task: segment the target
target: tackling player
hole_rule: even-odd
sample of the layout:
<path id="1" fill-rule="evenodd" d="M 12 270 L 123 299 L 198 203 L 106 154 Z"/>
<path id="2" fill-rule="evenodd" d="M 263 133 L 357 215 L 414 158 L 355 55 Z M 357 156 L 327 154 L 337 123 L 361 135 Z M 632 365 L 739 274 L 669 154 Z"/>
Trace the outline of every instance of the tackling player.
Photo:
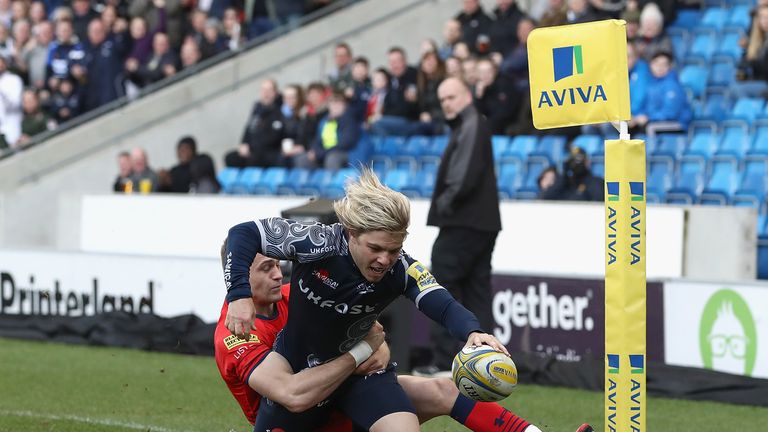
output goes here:
<path id="1" fill-rule="evenodd" d="M 214 340 L 217 366 L 223 378 L 251 424 L 255 423 L 261 394 L 295 412 L 303 411 L 320 402 L 354 371 L 365 374 L 385 368 L 390 358 L 386 343 L 356 369 L 353 356 L 345 354 L 330 362 L 292 374 L 269 375 L 260 370 L 259 364 L 269 352 L 275 337 L 287 319 L 289 290 L 286 284 L 281 289 L 282 273 L 277 260 L 258 254 L 251 264 L 249 278 L 253 302 L 257 312 L 254 330 L 247 341 L 232 335 L 224 324 L 228 307 L 225 302 L 215 333 Z M 398 381 L 414 404 L 420 423 L 441 415 L 448 415 L 474 431 L 536 432 L 540 430 L 496 403 L 475 402 L 460 394 L 451 380 L 446 378 L 431 379 L 408 376 L 398 376 Z M 347 419 L 337 415 L 324 426 L 323 431 L 347 432 L 352 430 L 352 423 Z M 384 340 L 380 325 L 372 327 L 364 341 L 374 348 Z M 226 259 L 222 248 L 222 262 Z"/>

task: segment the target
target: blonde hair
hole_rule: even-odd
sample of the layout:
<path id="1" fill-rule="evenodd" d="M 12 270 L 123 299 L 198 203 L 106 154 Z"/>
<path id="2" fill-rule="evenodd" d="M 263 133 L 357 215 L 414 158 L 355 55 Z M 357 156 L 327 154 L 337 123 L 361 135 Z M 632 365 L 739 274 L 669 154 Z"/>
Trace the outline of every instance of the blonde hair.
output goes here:
<path id="1" fill-rule="evenodd" d="M 404 195 L 382 184 L 376 174 L 368 167 L 363 167 L 357 180 L 350 182 L 345 186 L 345 197 L 334 203 L 334 209 L 340 221 L 345 228 L 363 233 L 373 231 L 383 231 L 391 233 L 406 235 L 410 220 L 410 203 Z"/>
<path id="2" fill-rule="evenodd" d="M 761 28 L 759 22 L 759 15 L 762 10 L 768 10 L 768 6 L 762 5 L 758 7 L 753 19 L 746 52 L 746 60 L 753 61 L 758 58 L 760 50 L 764 44 L 766 36 L 764 31 Z"/>

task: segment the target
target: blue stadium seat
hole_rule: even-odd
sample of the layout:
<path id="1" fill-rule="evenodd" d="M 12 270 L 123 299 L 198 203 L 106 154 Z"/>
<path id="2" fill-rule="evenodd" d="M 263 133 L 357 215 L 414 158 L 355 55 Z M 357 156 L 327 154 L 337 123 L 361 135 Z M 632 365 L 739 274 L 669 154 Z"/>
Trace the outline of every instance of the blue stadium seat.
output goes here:
<path id="1" fill-rule="evenodd" d="M 674 54 L 674 59 L 684 59 L 689 45 L 689 37 L 688 30 L 683 28 L 671 27 L 667 29 L 667 33 L 672 43 Z"/>
<path id="2" fill-rule="evenodd" d="M 229 194 L 234 193 L 233 189 L 237 182 L 238 178 L 240 174 L 240 169 L 228 167 L 220 170 L 217 175 L 217 178 L 221 186 L 222 192 Z"/>
<path id="3" fill-rule="evenodd" d="M 599 135 L 580 135 L 575 138 L 571 144 L 571 147 L 578 147 L 584 150 L 587 155 L 591 156 L 600 152 L 604 142 L 603 138 Z"/>
<path id="4" fill-rule="evenodd" d="M 403 149 L 407 152 L 406 154 L 416 157 L 419 157 L 423 155 L 428 154 L 430 149 L 432 145 L 432 137 L 428 136 L 416 135 L 410 137 L 407 141 L 406 149 Z"/>
<path id="5" fill-rule="evenodd" d="M 727 25 L 730 26 L 737 27 L 745 31 L 749 29 L 751 24 L 750 7 L 744 4 L 742 5 L 737 5 L 732 8 L 729 16 L 727 21 Z"/>
<path id="6" fill-rule="evenodd" d="M 604 158 L 595 159 L 591 160 L 590 165 L 590 169 L 592 174 L 596 176 L 603 177 L 605 176 L 605 165 Z"/>
<path id="7" fill-rule="evenodd" d="M 752 134 L 754 138 L 750 147 L 747 152 L 747 156 L 756 156 L 766 158 L 768 158 L 768 121 L 764 120 L 755 121 L 754 130 Z"/>
<path id="8" fill-rule="evenodd" d="M 694 9 L 679 9 L 675 21 L 671 24 L 670 28 L 680 28 L 690 30 L 697 26 L 701 20 L 702 16 L 702 11 Z"/>
<path id="9" fill-rule="evenodd" d="M 664 202 L 678 204 L 693 204 L 703 189 L 704 179 L 704 172 L 699 165 L 694 163 L 690 164 L 685 164 L 681 163 L 672 188 L 667 191 Z"/>
<path id="10" fill-rule="evenodd" d="M 394 157 L 398 154 L 406 141 L 406 137 L 396 136 L 375 136 L 373 139 L 373 156 L 381 156 Z"/>
<path id="11" fill-rule="evenodd" d="M 706 100 L 704 104 L 701 112 L 697 113 L 696 118 L 702 120 L 709 120 L 718 123 L 724 120 L 730 113 L 732 109 L 732 102 L 726 90 L 719 90 L 710 87 L 707 90 Z"/>
<path id="12" fill-rule="evenodd" d="M 272 167 L 265 169 L 257 184 L 254 185 L 252 192 L 256 194 L 275 195 L 279 186 L 283 183 L 287 175 L 287 169 L 280 167 Z"/>
<path id="13" fill-rule="evenodd" d="M 736 67 L 735 62 L 732 58 L 723 57 L 715 61 L 710 67 L 710 71 L 708 83 L 714 86 L 721 86 L 728 87 L 736 80 Z"/>
<path id="14" fill-rule="evenodd" d="M 417 162 L 419 171 L 427 170 L 431 170 L 436 172 L 439 166 L 441 158 L 433 156 L 422 156 Z"/>
<path id="15" fill-rule="evenodd" d="M 310 170 L 302 168 L 294 168 L 289 171 L 281 184 L 279 184 L 276 191 L 278 195 L 291 195 L 296 194 L 296 192 L 306 184 L 310 176 Z"/>
<path id="16" fill-rule="evenodd" d="M 757 233 L 759 237 L 764 237 L 768 232 L 768 216 L 764 213 L 759 213 L 757 219 Z"/>
<path id="17" fill-rule="evenodd" d="M 722 125 L 723 130 L 722 139 L 715 154 L 716 157 L 732 157 L 738 161 L 744 157 L 749 145 L 749 126 L 744 122 L 735 120 L 724 121 Z"/>
<path id="18" fill-rule="evenodd" d="M 646 189 L 647 202 L 653 202 L 658 203 L 663 202 L 666 191 L 670 188 L 672 183 L 673 171 L 667 163 L 658 163 L 650 162 L 649 164 Z"/>
<path id="19" fill-rule="evenodd" d="M 449 136 L 445 135 L 433 136 L 431 145 L 425 155 L 440 157 L 442 157 L 449 140 Z"/>
<path id="20" fill-rule="evenodd" d="M 401 145 L 397 155 L 394 158 L 394 169 L 406 169 L 415 172 L 417 168 L 417 163 L 418 159 L 421 155 L 425 154 L 431 145 L 431 138 L 426 136 L 413 136 Z"/>
<path id="21" fill-rule="evenodd" d="M 496 135 L 492 137 L 492 141 L 493 155 L 495 160 L 500 160 L 505 152 L 507 151 L 510 141 L 508 136 Z"/>
<path id="22" fill-rule="evenodd" d="M 744 167 L 739 186 L 735 192 L 732 201 L 733 205 L 740 206 L 744 205 L 756 208 L 760 208 L 765 200 L 766 188 L 766 178 L 768 175 L 768 163 L 761 160 L 748 160 L 744 162 Z"/>
<path id="23" fill-rule="evenodd" d="M 731 93 L 735 98 L 744 97 L 762 97 L 768 90 L 768 83 L 762 80 L 752 80 L 750 81 L 745 81 L 735 82 L 730 89 Z"/>
<path id="24" fill-rule="evenodd" d="M 299 195 L 311 195 L 315 196 L 320 195 L 322 188 L 329 183 L 333 175 L 333 172 L 323 169 L 315 169 L 310 175 L 306 183 L 295 192 Z"/>
<path id="25" fill-rule="evenodd" d="M 565 147 L 567 143 L 567 138 L 559 135 L 548 135 L 541 138 L 536 145 L 536 148 L 531 151 L 528 156 L 528 161 L 542 161 L 546 162 L 550 165 L 559 165 L 563 159 L 563 155 L 565 151 Z"/>
<path id="26" fill-rule="evenodd" d="M 501 155 L 501 160 L 518 160 L 522 162 L 527 160 L 529 154 L 530 154 L 534 151 L 537 145 L 538 139 L 536 136 L 528 135 L 519 135 L 512 138 L 512 139 L 507 147 L 505 152 Z"/>
<path id="27" fill-rule="evenodd" d="M 690 90 L 694 98 L 700 98 L 704 93 L 706 88 L 706 84 L 708 80 L 708 71 L 705 67 L 697 65 L 687 65 L 681 70 L 679 78 L 681 83 L 685 88 Z"/>
<path id="28" fill-rule="evenodd" d="M 750 124 L 755 120 L 762 111 L 765 104 L 765 100 L 761 98 L 748 98 L 744 97 L 738 99 L 735 104 L 731 113 L 730 118 L 743 120 Z"/>
<path id="29" fill-rule="evenodd" d="M 373 157 L 370 163 L 370 165 L 374 172 L 381 178 L 388 170 L 392 168 L 393 163 L 391 159 L 387 157 Z"/>
<path id="30" fill-rule="evenodd" d="M 263 173 L 263 169 L 256 167 L 249 167 L 243 169 L 240 176 L 238 178 L 233 187 L 233 192 L 239 194 L 245 194 L 252 193 L 255 187 L 259 182 Z"/>
<path id="31" fill-rule="evenodd" d="M 342 197 L 344 194 L 344 189 L 345 183 L 350 179 L 357 178 L 358 172 L 355 168 L 345 168 L 336 171 L 328 181 L 323 184 L 320 190 L 320 195 L 327 198 L 334 199 Z"/>
<path id="32" fill-rule="evenodd" d="M 536 199 L 539 191 L 538 184 L 538 178 L 541 173 L 546 167 L 544 164 L 534 163 L 532 164 L 528 164 L 525 171 L 526 173 L 523 181 L 516 193 L 516 197 L 519 199 Z"/>
<path id="33" fill-rule="evenodd" d="M 680 159 L 686 146 L 687 137 L 686 134 L 678 133 L 665 133 L 657 136 L 654 145 L 654 149 L 650 159 L 657 161 L 666 161 L 670 166 L 674 167 L 676 161 Z"/>
<path id="34" fill-rule="evenodd" d="M 373 139 L 368 133 L 363 132 L 356 146 L 348 153 L 348 165 L 352 167 L 356 167 L 368 165 L 370 163 L 373 153 Z"/>
<path id="35" fill-rule="evenodd" d="M 394 169 L 389 171 L 388 171 L 383 180 L 384 184 L 394 190 L 399 191 L 408 184 L 408 179 L 411 174 L 407 171 Z"/>
<path id="36" fill-rule="evenodd" d="M 739 43 L 741 38 L 744 37 L 744 32 L 739 29 L 726 29 L 721 34 L 721 40 L 716 53 L 717 56 L 725 56 L 736 61 L 740 60 L 743 54 L 743 50 Z"/>
<path id="37" fill-rule="evenodd" d="M 718 7 L 713 7 L 705 10 L 702 18 L 698 28 L 710 28 L 715 30 L 719 30 L 723 28 L 727 22 L 729 17 L 728 11 L 726 9 Z"/>
<path id="38" fill-rule="evenodd" d="M 497 185 L 500 195 L 505 198 L 512 199 L 516 198 L 516 192 L 520 185 L 521 181 L 521 174 L 519 165 L 514 163 L 504 163 L 500 165 L 497 177 Z"/>
<path id="39" fill-rule="evenodd" d="M 429 169 L 416 171 L 415 175 L 410 176 L 406 184 L 399 190 L 405 195 L 412 198 L 417 197 L 431 197 L 434 186 L 436 171 Z"/>
<path id="40" fill-rule="evenodd" d="M 694 33 L 693 40 L 686 57 L 685 62 L 701 61 L 708 62 L 713 55 L 717 47 L 717 35 L 716 31 L 707 29 L 697 29 Z"/>
<path id="41" fill-rule="evenodd" d="M 729 203 L 731 197 L 735 191 L 738 185 L 738 174 L 737 165 L 729 162 L 712 161 L 710 165 L 710 174 L 705 186 L 700 195 L 700 203 L 705 204 L 725 205 Z"/>

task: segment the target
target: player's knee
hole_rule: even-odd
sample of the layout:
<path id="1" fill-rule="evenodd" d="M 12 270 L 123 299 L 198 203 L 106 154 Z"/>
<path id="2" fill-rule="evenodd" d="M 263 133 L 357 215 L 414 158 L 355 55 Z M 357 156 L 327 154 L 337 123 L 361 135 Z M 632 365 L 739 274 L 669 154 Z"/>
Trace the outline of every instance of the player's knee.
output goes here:
<path id="1" fill-rule="evenodd" d="M 447 378 L 435 378 L 434 381 L 436 402 L 439 404 L 441 414 L 449 415 L 454 405 L 459 392 L 452 380 Z"/>

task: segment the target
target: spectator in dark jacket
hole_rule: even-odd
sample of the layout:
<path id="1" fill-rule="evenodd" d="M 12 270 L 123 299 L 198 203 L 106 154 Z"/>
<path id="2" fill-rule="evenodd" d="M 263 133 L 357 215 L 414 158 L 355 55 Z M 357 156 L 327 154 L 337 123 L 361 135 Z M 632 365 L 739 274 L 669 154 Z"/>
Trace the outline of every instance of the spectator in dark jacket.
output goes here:
<path id="1" fill-rule="evenodd" d="M 497 7 L 494 11 L 494 19 L 490 27 L 489 33 L 491 46 L 490 48 L 492 52 L 504 54 L 511 50 L 513 46 L 517 43 L 517 29 L 519 21 L 526 16 L 521 12 L 514 0 L 497 0 Z"/>
<path id="2" fill-rule="evenodd" d="M 487 117 L 492 133 L 496 135 L 505 134 L 506 130 L 514 121 L 519 108 L 520 97 L 513 83 L 498 73 L 496 66 L 491 59 L 481 59 L 477 64 L 478 80 L 474 88 L 475 104 L 480 112 Z"/>
<path id="3" fill-rule="evenodd" d="M 301 86 L 297 84 L 292 84 L 285 87 L 282 94 L 282 103 L 281 110 L 284 120 L 285 136 L 282 141 L 282 156 L 284 159 L 284 165 L 291 167 L 295 165 L 294 160 L 305 157 L 304 155 L 309 149 L 315 137 L 315 131 L 309 131 L 306 115 L 304 92 Z"/>
<path id="4" fill-rule="evenodd" d="M 197 143 L 193 136 L 184 136 L 178 142 L 176 148 L 178 163 L 169 170 L 171 171 L 162 170 L 158 173 L 160 185 L 158 190 L 162 192 L 183 193 L 188 193 L 193 180 L 191 170 L 191 163 L 197 156 Z"/>
<path id="5" fill-rule="evenodd" d="M 151 56 L 144 64 L 139 64 L 133 59 L 128 59 L 126 63 L 126 67 L 129 77 L 133 82 L 141 87 L 151 84 L 173 75 L 177 72 L 179 62 L 176 53 L 170 49 L 168 36 L 164 33 L 159 32 L 154 35 L 153 42 L 153 51 Z"/>
<path id="6" fill-rule="evenodd" d="M 354 115 L 348 108 L 347 101 L 343 94 L 336 93 L 329 99 L 328 115 L 320 123 L 312 149 L 308 155 L 308 159 L 311 164 L 330 170 L 337 170 L 347 165 L 349 152 L 355 148 L 360 137 L 361 125 Z"/>
<path id="7" fill-rule="evenodd" d="M 593 13 L 587 0 L 567 0 L 566 24 L 574 24 L 596 21 L 599 17 Z"/>
<path id="8" fill-rule="evenodd" d="M 451 137 L 442 157 L 435 181 L 435 185 L 427 220 L 427 225 L 439 227 L 440 231 L 432 249 L 432 271 L 443 286 L 469 310 L 477 316 L 482 328 L 491 328 L 493 322 L 491 308 L 491 259 L 497 235 L 501 228 L 498 194 L 491 143 L 491 132 L 485 119 L 473 106 L 471 92 L 462 81 L 450 77 L 441 84 L 438 91 L 446 119 L 451 129 Z M 456 343 L 444 329 L 434 325 L 432 335 L 433 361 L 432 369 L 443 370 L 450 369 L 451 361 L 457 349 Z"/>
<path id="9" fill-rule="evenodd" d="M 418 122 L 419 114 L 417 80 L 417 69 L 407 65 L 405 53 L 402 48 L 394 47 L 389 50 L 388 58 L 390 78 L 390 87 L 383 108 L 383 116 L 371 128 L 371 132 L 378 135 L 407 135 L 411 134 L 413 122 Z"/>
<path id="10" fill-rule="evenodd" d="M 481 6 L 479 0 L 464 0 L 463 5 L 462 12 L 455 17 L 461 23 L 462 35 L 462 39 L 474 54 L 477 54 L 476 47 L 476 42 L 479 35 L 483 34 L 488 36 L 492 21 L 490 17 L 486 15 Z"/>
<path id="11" fill-rule="evenodd" d="M 61 20 L 56 23 L 55 34 L 56 32 L 56 39 L 50 46 L 47 63 L 47 74 L 48 86 L 51 91 L 57 90 L 59 80 L 70 77 L 70 68 L 81 61 L 84 56 L 84 52 L 82 46 L 74 35 L 71 21 Z"/>
<path id="12" fill-rule="evenodd" d="M 278 94 L 277 83 L 270 78 L 261 83 L 259 101 L 255 104 L 247 123 L 238 149 L 227 154 L 225 158 L 226 165 L 230 167 L 241 167 L 256 166 L 261 167 L 280 166 L 282 159 L 282 142 L 285 137 L 284 117 L 281 112 L 281 101 Z"/>
<path id="13" fill-rule="evenodd" d="M 191 182 L 189 192 L 196 194 L 216 194 L 221 190 L 221 186 L 217 179 L 215 171 L 215 166 L 212 158 L 206 154 L 200 154 L 194 158 L 190 163 Z"/>
<path id="14" fill-rule="evenodd" d="M 451 19 L 444 24 L 443 33 L 443 42 L 438 51 L 440 58 L 444 61 L 453 55 L 454 46 L 462 40 L 462 27 L 460 22 L 456 19 Z"/>
<path id="15" fill-rule="evenodd" d="M 552 182 L 552 176 L 543 173 L 539 183 L 540 185 L 539 198 L 547 200 L 604 201 L 604 178 L 592 175 L 589 166 L 589 161 L 584 150 L 579 147 L 572 147 L 570 154 L 563 166 L 564 174 L 557 174 Z"/>
<path id="16" fill-rule="evenodd" d="M 84 112 L 97 108 L 115 100 L 124 93 L 121 80 L 123 75 L 123 64 L 122 59 L 126 48 L 120 39 L 107 39 L 107 30 L 100 19 L 96 18 L 88 25 L 88 41 L 85 45 L 85 57 L 82 64 L 86 74 L 82 78 L 81 84 L 83 93 L 83 108 Z"/>
<path id="17" fill-rule="evenodd" d="M 93 19 L 98 17 L 99 15 L 91 6 L 91 1 L 87 0 L 72 0 L 73 21 L 74 33 L 76 34 L 79 40 L 83 41 L 87 39 L 87 33 L 89 24 Z"/>
<path id="18" fill-rule="evenodd" d="M 343 92 L 349 102 L 349 108 L 361 123 L 365 121 L 368 102 L 371 96 L 372 91 L 371 82 L 369 76 L 369 61 L 364 57 L 359 57 L 355 59 L 352 68 L 352 80 L 351 85 Z"/>
<path id="19" fill-rule="evenodd" d="M 132 46 L 128 57 L 137 60 L 139 64 L 146 62 L 152 54 L 152 46 L 154 35 L 158 32 L 166 32 L 166 13 L 164 8 L 158 10 L 159 19 L 156 28 L 148 29 L 146 20 L 140 16 L 133 18 L 130 23 L 129 32 L 132 42 Z"/>
<path id="20" fill-rule="evenodd" d="M 420 121 L 423 126 L 422 131 L 417 131 L 426 134 L 442 134 L 445 130 L 445 123 L 443 114 L 437 91 L 440 84 L 445 77 L 445 66 L 438 56 L 436 52 L 427 52 L 422 55 L 417 78 L 417 84 L 419 96 Z"/>
<path id="21" fill-rule="evenodd" d="M 135 17 L 140 16 L 146 21 L 148 29 L 158 29 L 163 18 L 162 13 L 164 13 L 166 22 L 164 33 L 168 34 L 171 46 L 177 49 L 182 44 L 183 27 L 188 11 L 184 5 L 190 3 L 185 0 L 131 0 L 128 4 L 128 12 L 131 17 Z"/>
<path id="22" fill-rule="evenodd" d="M 221 24 L 219 20 L 214 18 L 209 18 L 206 22 L 202 37 L 200 43 L 200 49 L 203 60 L 207 59 L 227 50 L 227 41 L 225 36 L 221 30 Z"/>
<path id="23" fill-rule="evenodd" d="M 58 123 L 62 123 L 75 117 L 80 114 L 80 96 L 75 90 L 75 86 L 70 78 L 65 78 L 60 80 L 56 91 L 52 92 L 49 103 L 49 109 L 52 116 Z"/>

